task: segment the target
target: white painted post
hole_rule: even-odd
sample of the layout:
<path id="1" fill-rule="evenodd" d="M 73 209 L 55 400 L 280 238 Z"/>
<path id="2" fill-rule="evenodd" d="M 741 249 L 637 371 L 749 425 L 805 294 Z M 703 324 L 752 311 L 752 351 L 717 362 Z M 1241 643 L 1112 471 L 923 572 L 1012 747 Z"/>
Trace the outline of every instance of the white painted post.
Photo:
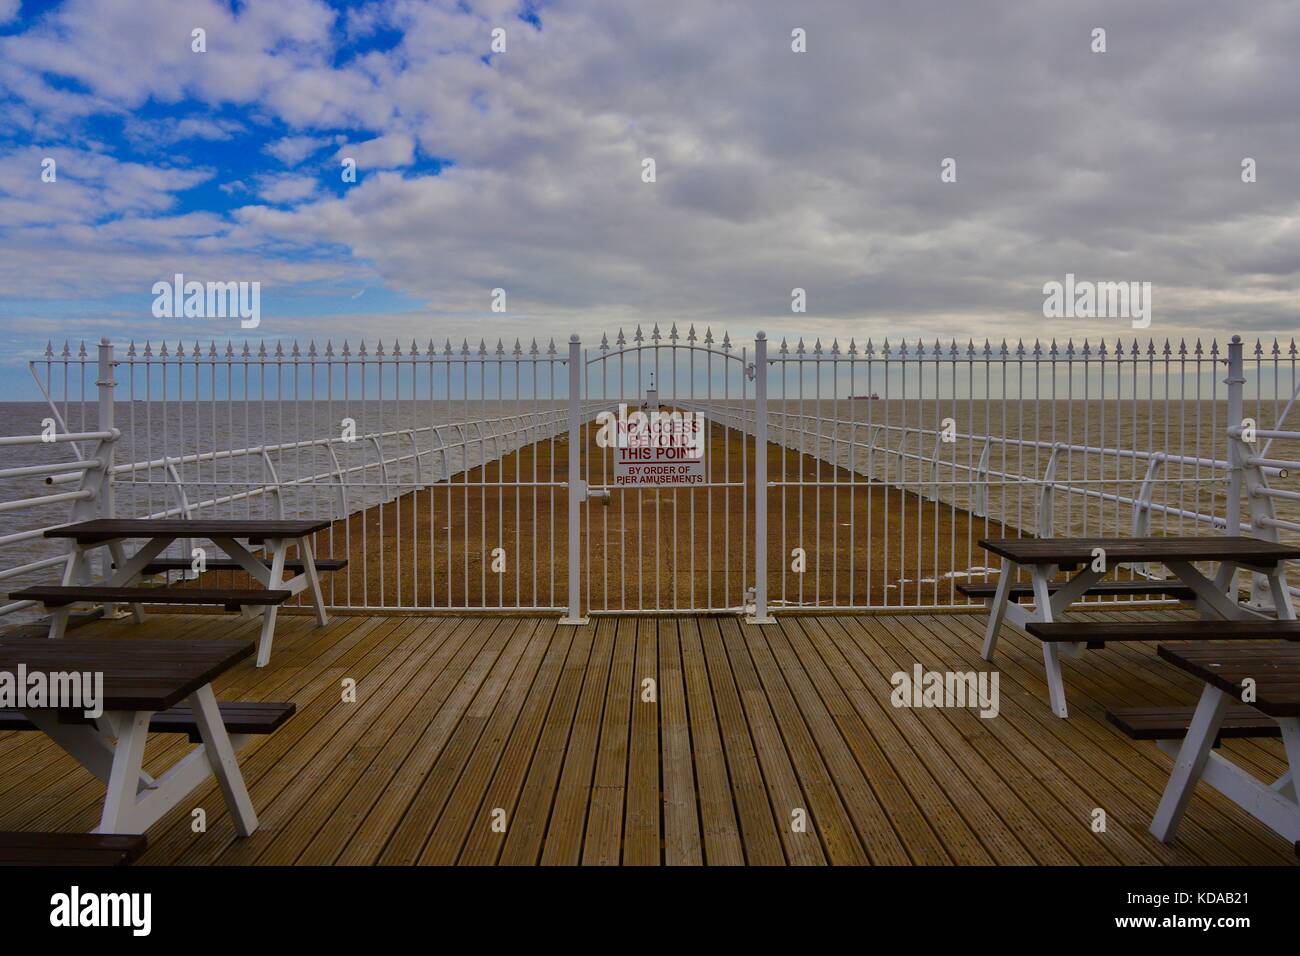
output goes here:
<path id="1" fill-rule="evenodd" d="M 581 349 L 579 336 L 575 334 L 570 337 L 569 356 L 569 378 L 568 413 L 569 423 L 568 454 L 568 612 L 560 621 L 561 624 L 580 625 L 588 623 L 589 618 L 581 616 L 581 580 L 580 557 L 581 504 L 586 498 L 586 489 L 581 477 Z"/>
<path id="2" fill-rule="evenodd" d="M 1234 335 L 1228 347 L 1228 374 L 1224 382 L 1227 387 L 1227 423 L 1229 428 L 1241 427 L 1244 412 L 1243 387 L 1245 382 L 1243 356 L 1243 344 L 1239 335 Z M 1228 491 L 1226 505 L 1227 535 L 1241 535 L 1241 498 L 1243 475 L 1243 442 L 1229 434 L 1227 443 L 1229 470 Z"/>
<path id="3" fill-rule="evenodd" d="M 115 426 L 114 407 L 114 347 L 106 337 L 101 339 L 98 348 L 98 373 L 97 377 L 98 399 L 98 430 L 111 432 Z M 103 479 L 100 488 L 98 517 L 106 518 L 115 517 L 115 509 L 112 471 L 115 461 L 116 441 L 111 437 L 100 445 L 96 453 L 103 462 L 101 472 Z"/>
<path id="4" fill-rule="evenodd" d="M 760 331 L 756 333 L 755 356 L 755 554 L 754 615 L 745 619 L 748 624 L 774 624 L 775 620 L 768 611 L 767 600 L 767 456 L 768 434 L 767 401 L 767 340 L 764 332 Z"/>

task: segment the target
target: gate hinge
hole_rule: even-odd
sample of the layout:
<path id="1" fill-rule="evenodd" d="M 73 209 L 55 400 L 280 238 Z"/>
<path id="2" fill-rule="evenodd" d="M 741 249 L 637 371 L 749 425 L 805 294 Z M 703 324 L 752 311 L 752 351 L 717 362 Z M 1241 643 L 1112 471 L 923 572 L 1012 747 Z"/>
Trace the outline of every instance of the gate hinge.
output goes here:
<path id="1" fill-rule="evenodd" d="M 754 363 L 749 363 L 746 368 L 746 376 L 751 381 L 755 380 L 756 374 L 756 367 Z"/>

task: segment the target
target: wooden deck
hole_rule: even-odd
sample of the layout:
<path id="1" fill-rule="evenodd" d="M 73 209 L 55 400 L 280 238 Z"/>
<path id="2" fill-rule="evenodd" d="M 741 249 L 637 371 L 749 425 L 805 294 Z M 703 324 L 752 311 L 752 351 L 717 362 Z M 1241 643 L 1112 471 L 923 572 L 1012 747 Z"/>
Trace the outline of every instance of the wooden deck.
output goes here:
<path id="1" fill-rule="evenodd" d="M 605 619 L 578 629 L 540 618 L 337 617 L 323 630 L 306 617 L 282 615 L 271 664 L 259 672 L 247 661 L 219 682 L 219 699 L 295 700 L 299 713 L 274 735 L 251 742 L 239 756 L 262 827 L 250 839 L 237 838 L 214 782 L 152 829 L 145 864 L 908 864 L 1295 864 L 1293 848 L 1228 801 L 1201 786 L 1175 845 L 1163 846 L 1145 832 L 1171 763 L 1153 744 L 1131 742 L 1103 720 L 1105 705 L 1193 701 L 1191 679 L 1155 658 L 1154 647 L 1113 646 L 1066 663 L 1072 717 L 1060 721 L 1048 711 L 1039 644 L 1008 628 L 1000 645 L 1001 714 L 984 720 L 973 710 L 894 708 L 889 676 L 919 663 L 927 670 L 978 670 L 982 616 L 956 615 L 785 617 L 777 626 L 754 629 L 731 618 Z M 40 734 L 0 734 L 0 830 L 88 830 L 97 823 L 103 787 Z M 257 624 L 215 615 L 152 615 L 146 625 L 100 621 L 77 632 L 78 637 L 255 637 Z M 1283 771 L 1279 741 L 1230 741 L 1232 758 L 1270 778 Z M 158 772 L 191 746 L 180 736 L 153 737 L 147 769 Z M 192 832 L 194 807 L 207 811 L 207 832 Z M 346 678 L 356 680 L 356 703 L 341 700 Z M 1105 810 L 1106 832 L 1092 831 L 1096 808 Z M 642 702 L 645 681 L 654 680 L 657 702 Z M 804 833 L 791 826 L 800 809 L 808 816 Z"/>

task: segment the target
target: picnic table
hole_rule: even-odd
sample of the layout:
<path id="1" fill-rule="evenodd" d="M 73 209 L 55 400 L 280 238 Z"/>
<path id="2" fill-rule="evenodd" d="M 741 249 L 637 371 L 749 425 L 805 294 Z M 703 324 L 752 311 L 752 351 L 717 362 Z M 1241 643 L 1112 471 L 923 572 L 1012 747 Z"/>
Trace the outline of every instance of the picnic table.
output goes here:
<path id="1" fill-rule="evenodd" d="M 102 673 L 102 716 L 92 720 L 81 710 L 23 707 L 21 715 L 106 784 L 103 811 L 96 833 L 141 834 L 215 773 L 239 834 L 247 836 L 257 828 L 257 819 L 236 760 L 235 749 L 211 687 L 214 679 L 254 652 L 250 641 L 212 640 L 207 641 L 74 639 L 54 640 L 17 638 L 0 641 L 0 671 L 15 673 L 24 665 L 28 673 Z M 190 721 L 202 743 L 156 779 L 142 769 L 146 740 L 156 716 L 188 700 Z M 153 728 L 170 732 L 177 727 Z"/>
<path id="2" fill-rule="evenodd" d="M 1076 625 L 1076 636 L 1057 621 L 1071 603 L 1094 591 L 1104 589 L 1101 578 L 1122 565 L 1162 564 L 1177 578 L 1174 582 L 1151 581 L 1152 592 L 1167 592 L 1171 583 L 1194 599 L 1204 617 L 1227 621 L 1260 622 L 1263 616 L 1239 605 L 1231 591 L 1237 569 L 1245 569 L 1267 577 L 1278 621 L 1297 620 L 1286 581 L 1284 561 L 1300 559 L 1300 548 L 1243 536 L 1206 536 L 1200 537 L 1060 538 L 1000 538 L 979 540 L 980 546 L 1001 559 L 1001 572 L 993 598 L 981 656 L 991 661 L 1003 620 L 1019 626 L 1043 640 L 1043 651 L 1051 708 L 1062 719 L 1068 715 L 1060 663 L 1062 651 L 1073 653 L 1086 641 L 1084 625 Z M 1019 568 L 1029 570 L 1033 608 L 1023 607 L 1011 599 Z M 1205 575 L 1195 566 L 1197 562 L 1217 562 L 1213 576 Z M 1109 640 L 1138 639 L 1131 630 L 1127 638 L 1119 628 L 1112 631 Z M 1074 570 L 1067 581 L 1055 580 L 1059 572 Z M 1247 628 L 1237 638 L 1263 637 Z M 1092 625 L 1104 636 L 1106 625 Z"/>
<path id="3" fill-rule="evenodd" d="M 329 519 L 257 520 L 217 519 L 94 519 L 47 530 L 46 537 L 69 540 L 73 550 L 60 587 L 32 587 L 9 595 L 13 598 L 41 601 L 50 611 L 50 638 L 63 636 L 72 602 L 92 600 L 129 604 L 137 621 L 143 620 L 142 602 L 215 604 L 238 610 L 261 606 L 263 619 L 256 666 L 265 666 L 270 656 L 278 605 L 309 588 L 319 624 L 328 622 L 310 535 L 330 527 Z M 167 567 L 188 567 L 189 560 L 166 562 L 159 557 L 175 540 L 196 538 L 209 540 L 230 558 L 221 565 L 245 571 L 262 585 L 262 589 L 132 588 L 141 576 Z M 107 546 L 116 567 L 102 580 L 91 581 L 88 551 Z M 291 545 L 297 548 L 299 573 L 286 579 L 287 553 Z M 144 543 L 128 557 L 124 541 L 141 538 Z M 258 557 L 248 545 L 261 544 L 269 555 L 269 560 Z M 346 561 L 331 561 L 330 570 L 343 566 Z"/>
<path id="4" fill-rule="evenodd" d="M 1163 842 L 1172 840 L 1198 780 L 1204 780 L 1292 843 L 1300 843 L 1300 805 L 1297 801 L 1296 777 L 1300 770 L 1300 646 L 1273 643 L 1253 645 L 1158 646 L 1159 656 L 1206 683 L 1185 736 L 1177 751 L 1171 775 L 1151 824 L 1150 832 Z M 1225 717 L 1234 701 L 1240 701 L 1279 724 L 1289 770 L 1270 784 L 1263 783 L 1231 761 L 1211 751 L 1225 724 Z M 1252 694 L 1244 693 L 1247 686 L 1252 686 Z"/>

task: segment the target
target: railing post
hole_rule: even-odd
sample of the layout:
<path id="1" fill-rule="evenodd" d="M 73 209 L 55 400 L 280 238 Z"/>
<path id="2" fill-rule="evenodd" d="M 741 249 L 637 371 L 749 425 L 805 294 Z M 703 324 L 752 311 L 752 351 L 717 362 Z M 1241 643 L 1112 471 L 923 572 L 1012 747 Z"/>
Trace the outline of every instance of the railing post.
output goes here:
<path id="1" fill-rule="evenodd" d="M 768 432 L 767 407 L 767 340 L 764 332 L 760 331 L 756 333 L 755 356 L 755 480 L 755 510 L 754 613 L 745 619 L 748 624 L 771 624 L 776 622 L 767 609 L 767 456 Z"/>
<path id="2" fill-rule="evenodd" d="M 1227 425 L 1229 429 L 1241 427 L 1244 413 L 1243 388 L 1245 382 L 1242 341 L 1239 335 L 1234 335 L 1228 346 L 1228 374 L 1224 382 L 1227 387 Z M 1241 535 L 1241 499 L 1244 463 L 1242 442 L 1229 433 L 1227 444 L 1229 470 L 1226 509 L 1226 530 L 1229 535 Z"/>
<path id="3" fill-rule="evenodd" d="M 575 334 L 570 339 L 568 364 L 569 370 L 568 419 L 569 423 L 568 454 L 568 612 L 560 619 L 560 624 L 579 625 L 588 623 L 589 619 L 581 615 L 581 575 L 580 558 L 581 504 L 586 498 L 586 489 L 581 477 L 581 352 L 580 338 Z"/>
<path id="4" fill-rule="evenodd" d="M 114 347 L 108 338 L 103 337 L 98 347 L 98 373 L 97 377 L 98 401 L 98 430 L 112 432 L 115 426 L 114 397 L 115 382 L 114 373 Z M 115 517 L 115 507 L 112 471 L 115 461 L 116 441 L 111 438 L 100 444 L 97 454 L 102 461 L 98 516 L 105 518 Z"/>

